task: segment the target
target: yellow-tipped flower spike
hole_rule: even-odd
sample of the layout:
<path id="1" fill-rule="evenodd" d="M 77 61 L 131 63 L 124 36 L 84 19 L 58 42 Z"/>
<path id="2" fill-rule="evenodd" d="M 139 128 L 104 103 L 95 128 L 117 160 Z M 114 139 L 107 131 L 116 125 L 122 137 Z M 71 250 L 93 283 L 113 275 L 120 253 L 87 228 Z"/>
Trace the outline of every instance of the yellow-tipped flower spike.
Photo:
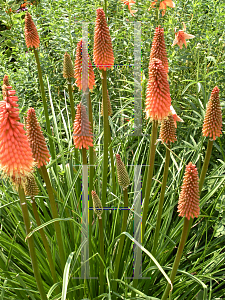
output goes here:
<path id="1" fill-rule="evenodd" d="M 25 19 L 25 30 L 24 28 L 25 35 L 25 39 L 27 47 L 33 48 L 38 48 L 40 43 L 40 42 L 37 30 L 35 25 L 29 12 L 26 12 Z"/>
<path id="2" fill-rule="evenodd" d="M 170 112 L 167 118 L 163 119 L 163 120 L 161 124 L 160 131 L 160 139 L 161 139 L 163 143 L 173 143 L 177 140 L 176 135 L 176 131 L 174 119 L 172 113 Z"/>
<path id="3" fill-rule="evenodd" d="M 90 193 L 92 193 L 93 207 L 94 212 L 96 213 L 99 218 L 101 218 L 102 212 L 103 214 L 103 209 L 101 201 L 95 191 L 91 190 L 93 191 Z"/>
<path id="4" fill-rule="evenodd" d="M 2 89 L 3 101 L 6 96 L 7 98 L 7 88 L 5 87 L 10 86 L 9 82 L 8 77 L 6 74 L 3 79 L 3 84 Z"/>
<path id="5" fill-rule="evenodd" d="M 66 51 L 64 55 L 63 70 L 63 77 L 67 79 L 73 78 L 74 76 L 74 71 L 72 61 L 70 56 Z"/>
<path id="6" fill-rule="evenodd" d="M 34 108 L 30 108 L 27 112 L 26 125 L 27 132 L 27 136 L 30 146 L 32 150 L 34 160 L 37 162 L 39 168 L 44 165 L 46 165 L 49 160 L 50 156 L 40 125 L 37 119 L 36 114 Z"/>
<path id="7" fill-rule="evenodd" d="M 122 161 L 121 162 L 121 158 L 119 154 L 116 154 L 117 173 L 118 182 L 119 184 L 123 189 L 123 190 L 127 188 L 130 184 L 129 176 L 125 167 Z"/>
<path id="8" fill-rule="evenodd" d="M 209 137 L 213 139 L 214 140 L 222 134 L 222 114 L 219 96 L 219 89 L 216 85 L 212 91 L 210 98 L 207 105 L 202 132 L 203 132 L 203 136 Z"/>
<path id="9" fill-rule="evenodd" d="M 38 195 L 39 191 L 35 178 L 33 174 L 29 174 L 31 175 L 27 176 L 24 186 L 24 191 L 26 196 L 34 197 L 34 196 Z"/>
<path id="10" fill-rule="evenodd" d="M 189 220 L 191 218 L 198 217 L 200 213 L 199 200 L 200 196 L 199 189 L 199 181 L 198 172 L 196 166 L 191 163 L 193 162 L 189 162 L 189 163 L 186 167 L 185 174 L 184 176 L 178 203 L 178 208 L 179 216 L 184 217 L 185 217 Z"/>
<path id="11" fill-rule="evenodd" d="M 108 116 L 111 116 L 113 112 L 112 111 L 111 104 L 108 92 L 108 89 L 107 91 L 107 98 L 108 102 L 107 100 L 108 106 Z M 101 110 L 101 116 L 103 116 L 103 101 L 102 99 Z"/>

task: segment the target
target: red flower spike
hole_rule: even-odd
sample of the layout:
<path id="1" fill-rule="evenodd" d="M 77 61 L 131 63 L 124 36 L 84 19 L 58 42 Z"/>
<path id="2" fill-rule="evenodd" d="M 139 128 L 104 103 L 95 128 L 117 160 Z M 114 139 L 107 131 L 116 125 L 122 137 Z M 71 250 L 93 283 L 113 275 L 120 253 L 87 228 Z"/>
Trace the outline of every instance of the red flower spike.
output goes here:
<path id="1" fill-rule="evenodd" d="M 106 71 L 108 67 L 109 68 L 113 68 L 114 62 L 114 58 L 112 44 L 108 26 L 106 20 L 104 11 L 102 8 L 98 8 L 96 12 L 97 13 L 95 27 L 94 43 L 94 47 L 93 56 L 95 65 L 101 70 L 101 69 Z"/>
<path id="2" fill-rule="evenodd" d="M 77 86 L 79 90 L 83 89 L 83 91 L 87 91 L 87 86 L 92 91 L 95 84 L 95 77 L 93 69 L 91 60 L 88 54 L 84 41 L 80 40 L 77 44 L 76 52 L 75 67 L 75 73 L 74 78 L 75 76 Z"/>
<path id="3" fill-rule="evenodd" d="M 174 119 L 172 113 L 169 113 L 168 117 L 163 119 L 161 124 L 160 131 L 160 138 L 162 141 L 163 142 L 167 144 L 168 142 L 173 143 L 177 140 L 176 135 L 176 129 Z"/>
<path id="4" fill-rule="evenodd" d="M 207 105 L 202 132 L 203 132 L 203 136 L 209 137 L 213 139 L 214 140 L 222 134 L 222 114 L 219 96 L 219 89 L 216 85 L 212 91 L 210 98 Z"/>
<path id="5" fill-rule="evenodd" d="M 36 114 L 34 108 L 30 108 L 27 112 L 26 125 L 28 141 L 32 150 L 34 160 L 38 163 L 37 164 L 38 168 L 39 168 L 44 165 L 46 165 L 49 160 L 50 156 L 41 128 L 37 119 Z"/>
<path id="6" fill-rule="evenodd" d="M 93 136 L 90 123 L 88 120 L 88 118 L 85 106 L 81 103 L 77 106 L 76 116 L 74 122 L 73 129 L 74 129 L 73 133 L 73 137 L 75 148 L 79 148 L 80 149 L 84 148 L 88 149 L 89 146 L 93 148 Z"/>
<path id="7" fill-rule="evenodd" d="M 164 35 L 164 29 L 160 27 L 160 25 L 157 27 L 156 27 L 154 36 L 151 49 L 150 58 L 150 63 L 153 58 L 156 58 L 162 61 L 162 63 L 167 73 L 169 72 L 168 62 L 166 49 Z"/>
<path id="8" fill-rule="evenodd" d="M 146 96 L 146 109 L 145 109 L 147 117 L 149 117 L 153 120 L 161 120 L 166 117 L 167 117 L 170 111 L 171 102 L 169 84 L 167 78 L 167 74 L 162 64 L 161 60 L 153 58 L 150 62 L 149 67 L 149 77 Z"/>
<path id="9" fill-rule="evenodd" d="M 191 218 L 198 217 L 200 213 L 199 200 L 200 196 L 199 191 L 199 181 L 198 172 L 196 166 L 189 162 L 189 163 L 186 167 L 185 174 L 184 176 L 178 203 L 178 208 L 179 216 L 184 217 L 185 217 L 189 220 Z"/>
<path id="10" fill-rule="evenodd" d="M 29 12 L 26 12 L 25 19 L 25 30 L 24 28 L 25 35 L 25 39 L 27 47 L 29 48 L 29 47 L 33 48 L 38 48 L 40 43 L 40 42 L 37 30 L 35 25 L 33 21 Z"/>
<path id="11" fill-rule="evenodd" d="M 5 175 L 9 177 L 13 181 L 20 183 L 24 182 L 25 178 L 33 169 L 34 163 L 31 150 L 29 144 L 25 131 L 22 124 L 20 123 L 18 104 L 17 105 L 18 98 L 15 94 L 15 90 L 10 90 L 13 88 L 9 85 L 6 89 L 6 95 L 4 101 L 0 101 L 0 167 Z"/>

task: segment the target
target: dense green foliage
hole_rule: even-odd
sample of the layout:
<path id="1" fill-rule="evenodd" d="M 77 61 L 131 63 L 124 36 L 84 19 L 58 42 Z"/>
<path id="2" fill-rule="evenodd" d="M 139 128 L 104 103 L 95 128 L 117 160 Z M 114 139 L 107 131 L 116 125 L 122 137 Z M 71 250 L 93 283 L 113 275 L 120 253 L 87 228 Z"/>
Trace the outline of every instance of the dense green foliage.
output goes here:
<path id="1" fill-rule="evenodd" d="M 149 55 L 155 27 L 160 23 L 164 28 L 169 64 L 169 80 L 172 105 L 185 123 L 178 123 L 177 134 L 177 142 L 171 147 L 171 158 L 158 248 L 156 258 L 163 269 L 169 274 L 181 235 L 183 219 L 178 217 L 177 204 L 185 166 L 190 160 L 196 165 L 200 174 L 205 155 L 208 138 L 202 137 L 202 127 L 207 102 L 215 84 L 219 87 L 224 124 L 225 62 L 225 9 L 223 1 L 209 0 L 187 0 L 175 1 L 176 7 L 167 9 L 164 17 L 157 20 L 155 8 L 148 11 L 151 1 L 136 0 L 137 12 L 133 18 L 126 7 L 120 0 L 108 0 L 108 23 L 112 40 L 116 67 L 108 72 L 108 88 L 113 114 L 109 119 L 111 129 L 113 154 L 119 153 L 128 170 L 131 184 L 128 188 L 129 208 L 134 200 L 134 165 L 142 165 L 142 175 L 147 164 L 151 123 L 145 119 L 144 105 L 148 74 Z M 59 212 L 67 263 L 64 272 L 60 268 L 58 247 L 51 215 L 50 205 L 44 182 L 38 172 L 34 173 L 41 191 L 35 199 L 51 250 L 57 273 L 58 285 L 65 296 L 60 295 L 54 285 L 39 232 L 34 233 L 35 246 L 45 290 L 51 299 L 111 299 L 115 253 L 115 246 L 121 233 L 122 217 L 122 210 L 107 210 L 103 211 L 105 252 L 104 271 L 105 290 L 103 295 L 99 294 L 99 281 L 95 279 L 84 280 L 79 278 L 81 274 L 81 205 L 82 155 L 79 156 L 80 164 L 75 166 L 71 116 L 68 91 L 66 82 L 62 75 L 64 53 L 68 51 L 74 63 L 77 43 L 82 38 L 82 22 L 88 22 L 89 53 L 92 60 L 95 14 L 96 8 L 103 5 L 102 1 L 66 0 L 40 0 L 28 8 L 37 27 L 41 43 L 39 53 L 56 153 L 56 159 L 51 161 L 47 166 Z M 223 125 L 223 135 L 214 142 L 210 163 L 201 195 L 200 204 L 201 212 L 199 218 L 194 220 L 174 284 L 172 299 L 224 299 L 225 288 L 225 142 Z M 1 179 L 0 188 L 0 299 L 34 300 L 40 299 L 32 269 L 18 194 L 6 179 Z M 9 75 L 9 82 L 18 95 L 21 121 L 29 107 L 34 107 L 45 136 L 48 139 L 34 53 L 26 48 L 24 36 L 24 11 L 15 12 L 23 1 L 0 1 L 0 84 L 5 74 Z M 134 83 L 133 73 L 134 41 L 134 21 L 141 21 L 143 129 L 143 135 L 138 137 L 132 135 L 133 129 L 133 105 Z M 96 85 L 91 94 L 94 123 L 94 148 L 96 152 L 95 164 L 94 187 L 100 197 L 102 186 L 103 136 L 103 124 L 100 112 L 102 97 L 100 72 L 95 67 Z M 151 253 L 165 157 L 165 146 L 158 141 L 146 232 L 141 245 Z M 148 254 L 142 250 L 142 277 L 149 277 L 138 280 L 136 299 L 160 299 L 166 286 L 166 280 L 158 268 L 151 261 Z M 117 293 L 118 299 L 131 299 L 133 280 L 129 279 L 133 273 L 133 244 L 127 233 L 119 273 L 119 281 Z M 93 255 L 90 260 L 94 267 L 93 277 L 99 277 L 100 256 L 99 235 L 99 225 L 94 215 L 91 236 Z M 182 22 L 186 23 L 187 33 L 195 35 L 182 50 L 177 46 L 171 47 L 174 39 L 174 28 L 183 29 Z M 123 192 L 117 184 L 116 193 L 112 192 L 111 178 L 107 186 L 107 207 L 123 207 Z M 73 93 L 75 106 L 81 101 L 82 95 L 74 84 Z M 129 212 L 127 232 L 133 236 L 133 213 Z M 28 201 L 32 230 L 37 227 L 30 202 Z"/>

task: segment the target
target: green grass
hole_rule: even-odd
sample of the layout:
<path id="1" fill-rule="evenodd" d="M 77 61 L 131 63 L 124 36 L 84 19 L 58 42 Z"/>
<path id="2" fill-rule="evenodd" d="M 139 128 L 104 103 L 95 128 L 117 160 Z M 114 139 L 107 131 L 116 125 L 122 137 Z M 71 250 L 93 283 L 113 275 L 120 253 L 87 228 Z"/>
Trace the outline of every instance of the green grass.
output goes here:
<path id="1" fill-rule="evenodd" d="M 197 299 L 224 299 L 225 283 L 225 144 L 224 136 L 225 78 L 225 10 L 223 1 L 207 0 L 199 0 L 175 1 L 176 7 L 167 9 L 165 16 L 157 20 L 155 10 L 148 11 L 151 1 L 136 0 L 137 12 L 133 18 L 126 7 L 120 1 L 110 0 L 108 4 L 108 22 L 112 39 L 116 68 L 107 72 L 107 82 L 113 113 L 109 120 L 111 129 L 113 154 L 119 153 L 129 173 L 131 184 L 128 188 L 128 202 L 130 208 L 134 200 L 134 165 L 141 165 L 143 176 L 148 160 L 151 127 L 151 123 L 145 119 L 144 105 L 148 74 L 149 55 L 155 27 L 160 23 L 164 28 L 169 64 L 169 79 L 172 104 L 184 123 L 178 123 L 177 134 L 177 142 L 171 146 L 170 161 L 158 246 L 155 258 L 160 265 L 157 266 L 151 262 L 151 251 L 154 237 L 166 149 L 159 141 L 157 145 L 150 200 L 145 233 L 142 245 L 142 276 L 151 278 L 138 280 L 135 299 L 161 299 L 167 283 L 162 271 L 169 275 L 175 257 L 183 226 L 183 219 L 178 217 L 177 204 L 186 164 L 191 160 L 197 167 L 200 176 L 208 141 L 201 133 L 207 101 L 215 85 L 219 86 L 223 118 L 223 135 L 214 142 L 210 163 L 201 195 L 200 204 L 201 212 L 199 218 L 194 220 L 183 254 L 174 283 L 172 299 L 186 300 Z M 123 210 L 107 210 L 103 211 L 104 248 L 104 294 L 100 293 L 99 279 L 81 280 L 81 229 L 82 209 L 81 202 L 82 158 L 79 154 L 80 166 L 75 165 L 69 95 L 66 82 L 62 75 L 64 52 L 68 51 L 74 63 L 77 43 L 82 36 L 82 22 L 89 22 L 89 53 L 93 62 L 93 44 L 95 13 L 96 8 L 103 5 L 103 1 L 66 0 L 52 1 L 39 0 L 37 5 L 30 6 L 29 10 L 37 27 L 41 42 L 39 53 L 50 119 L 50 123 L 53 133 L 52 137 L 48 136 L 39 86 L 38 76 L 33 52 L 27 50 L 24 37 L 24 12 L 8 14 L 5 11 L 12 7 L 13 11 L 19 8 L 21 1 L 0 1 L 0 23 L 11 29 L 0 31 L 0 75 L 1 85 L 4 74 L 8 74 L 10 83 L 16 91 L 19 98 L 20 117 L 22 122 L 28 108 L 34 107 L 48 145 L 48 139 L 52 138 L 55 148 L 55 160 L 51 160 L 47 167 L 58 209 L 66 260 L 65 270 L 61 270 L 59 252 L 49 200 L 45 185 L 39 173 L 34 172 L 41 193 L 35 199 L 42 225 L 48 240 L 56 270 L 58 284 L 54 286 L 43 245 L 33 213 L 29 197 L 27 202 L 39 268 L 48 299 L 110 299 L 114 296 L 120 299 L 130 299 L 133 288 L 133 279 L 127 279 L 133 275 L 133 212 L 129 213 L 117 284 L 117 290 L 112 290 L 114 279 L 113 275 L 115 258 L 121 231 L 123 214 Z M 38 291 L 31 264 L 23 218 L 18 195 L 8 180 L 2 178 L 0 184 L 0 299 L 35 300 L 41 299 Z M 141 21 L 142 79 L 143 121 L 142 136 L 132 136 L 133 128 L 133 96 L 134 90 L 133 67 L 127 67 L 133 63 L 134 51 L 134 30 L 133 21 Z M 96 86 L 91 94 L 93 113 L 95 161 L 95 169 L 93 181 L 94 188 L 101 199 L 103 154 L 103 119 L 100 115 L 102 96 L 100 72 L 95 67 Z M 96 216 L 94 216 L 91 235 L 92 251 L 89 263 L 93 265 L 93 277 L 100 277 L 100 260 L 99 227 Z M 112 184 L 109 166 L 108 173 L 106 207 L 123 207 L 123 192 L 117 183 L 116 193 L 112 193 Z M 174 39 L 174 28 L 183 29 L 181 22 L 185 22 L 188 32 L 196 37 L 189 41 L 187 48 L 171 47 Z M 81 101 L 81 94 L 74 85 L 73 94 L 75 106 Z M 57 285 L 61 292 L 57 293 Z"/>

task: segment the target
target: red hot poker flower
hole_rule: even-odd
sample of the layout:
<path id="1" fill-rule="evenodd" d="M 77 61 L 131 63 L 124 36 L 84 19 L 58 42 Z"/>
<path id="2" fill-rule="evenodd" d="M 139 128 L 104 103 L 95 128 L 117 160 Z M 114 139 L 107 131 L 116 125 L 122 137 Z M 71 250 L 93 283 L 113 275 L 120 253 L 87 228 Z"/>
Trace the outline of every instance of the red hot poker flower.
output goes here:
<path id="1" fill-rule="evenodd" d="M 164 29 L 160 27 L 160 25 L 157 27 L 156 27 L 154 36 L 151 49 L 150 58 L 150 63 L 153 58 L 155 58 L 160 59 L 167 73 L 169 72 L 167 55 L 165 43 L 164 36 Z"/>
<path id="2" fill-rule="evenodd" d="M 203 136 L 207 136 L 211 138 L 214 140 L 222 134 L 222 113 L 220 104 L 219 93 L 219 89 L 216 85 L 212 91 L 210 98 L 207 105 L 202 132 L 203 132 Z"/>
<path id="3" fill-rule="evenodd" d="M 185 174 L 184 176 L 178 203 L 178 208 L 179 216 L 184 217 L 185 217 L 189 220 L 194 217 L 198 218 L 199 214 L 200 214 L 199 199 L 200 198 L 199 191 L 199 181 L 197 167 L 190 162 L 189 163 L 186 167 Z"/>
<path id="4" fill-rule="evenodd" d="M 161 120 L 166 117 L 167 117 L 170 111 L 171 102 L 169 84 L 167 78 L 167 74 L 162 64 L 161 60 L 154 58 L 150 61 L 149 68 L 149 77 L 146 96 L 146 107 L 145 111 L 146 111 L 147 118 L 149 117 L 154 120 Z"/>
<path id="5" fill-rule="evenodd" d="M 40 42 L 37 30 L 35 25 L 33 21 L 29 12 L 26 12 L 25 21 L 25 30 L 24 28 L 25 35 L 25 39 L 27 47 L 29 48 L 29 47 L 33 48 L 38 48 L 40 43 Z"/>
<path id="6" fill-rule="evenodd" d="M 88 54 L 84 41 L 80 40 L 77 44 L 76 52 L 75 67 L 75 73 L 74 78 L 75 76 L 77 86 L 79 90 L 83 89 L 83 91 L 87 91 L 87 87 L 91 90 L 92 90 L 95 84 L 95 77 L 92 65 L 92 63 Z"/>
<path id="7" fill-rule="evenodd" d="M 172 47 L 177 44 L 180 48 L 181 50 L 183 46 L 183 43 L 187 49 L 186 39 L 191 39 L 195 37 L 194 35 L 188 34 L 185 32 L 186 28 L 186 26 L 184 22 L 183 23 L 183 30 L 180 30 L 177 32 L 175 32 L 175 38 L 173 42 Z M 176 29 L 174 30 L 176 31 Z"/>
<path id="8" fill-rule="evenodd" d="M 27 175 L 32 172 L 34 163 L 31 150 L 28 141 L 25 131 L 22 124 L 20 123 L 18 104 L 17 105 L 18 98 L 15 94 L 15 90 L 10 90 L 13 88 L 9 85 L 6 89 L 6 96 L 4 100 L 0 102 L 0 166 L 4 174 L 15 182 L 23 183 Z"/>
<path id="9" fill-rule="evenodd" d="M 32 150 L 34 160 L 37 162 L 39 168 L 44 165 L 46 165 L 49 160 L 50 156 L 41 128 L 37 119 L 36 114 L 34 108 L 30 108 L 27 112 L 26 125 L 28 141 Z"/>
<path id="10" fill-rule="evenodd" d="M 107 68 L 112 68 L 114 64 L 114 58 L 112 44 L 108 26 L 106 20 L 104 11 L 102 8 L 98 8 L 96 12 L 97 13 L 96 18 L 95 29 L 94 42 L 94 46 L 93 57 L 95 65 L 101 70 L 107 71 Z"/>
<path id="11" fill-rule="evenodd" d="M 93 136 L 90 123 L 88 120 L 88 118 L 85 106 L 81 103 L 77 106 L 76 116 L 74 122 L 73 129 L 74 129 L 73 133 L 73 137 L 75 148 L 79 148 L 80 149 L 84 148 L 88 149 L 89 146 L 93 148 Z"/>

